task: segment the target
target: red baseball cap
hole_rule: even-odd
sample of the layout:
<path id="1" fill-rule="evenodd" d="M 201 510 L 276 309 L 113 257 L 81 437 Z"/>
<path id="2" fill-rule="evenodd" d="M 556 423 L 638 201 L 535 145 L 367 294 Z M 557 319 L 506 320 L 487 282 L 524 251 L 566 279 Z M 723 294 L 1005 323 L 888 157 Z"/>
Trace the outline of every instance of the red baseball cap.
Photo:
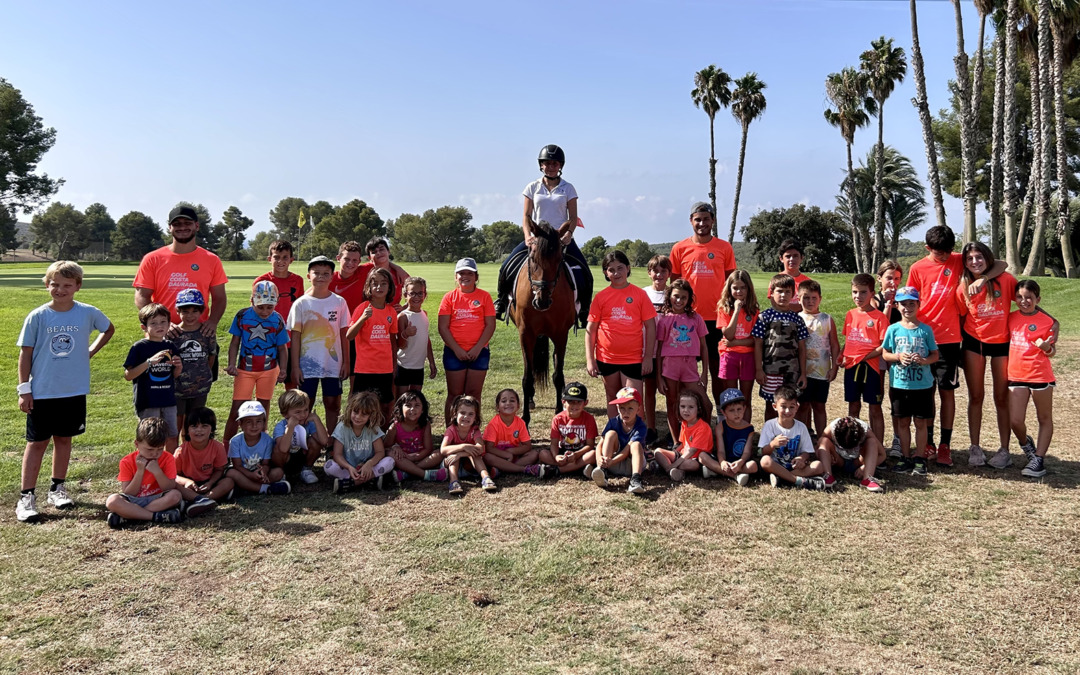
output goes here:
<path id="1" fill-rule="evenodd" d="M 630 387 L 624 387 L 618 391 L 615 400 L 609 401 L 609 405 L 617 405 L 634 401 L 641 405 L 642 401 L 642 395 L 636 388 Z"/>

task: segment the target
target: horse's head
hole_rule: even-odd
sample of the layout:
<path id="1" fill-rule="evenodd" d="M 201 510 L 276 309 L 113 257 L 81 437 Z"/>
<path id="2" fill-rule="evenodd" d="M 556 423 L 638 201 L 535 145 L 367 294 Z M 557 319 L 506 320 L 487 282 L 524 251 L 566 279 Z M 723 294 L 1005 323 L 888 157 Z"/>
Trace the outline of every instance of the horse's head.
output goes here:
<path id="1" fill-rule="evenodd" d="M 529 259 L 529 271 L 532 293 L 531 306 L 540 311 L 548 310 L 552 303 L 552 296 L 563 270 L 563 247 L 560 239 L 567 227 L 574 227 L 568 223 L 558 230 L 551 227 L 547 222 L 541 221 L 532 230 L 535 240 Z"/>

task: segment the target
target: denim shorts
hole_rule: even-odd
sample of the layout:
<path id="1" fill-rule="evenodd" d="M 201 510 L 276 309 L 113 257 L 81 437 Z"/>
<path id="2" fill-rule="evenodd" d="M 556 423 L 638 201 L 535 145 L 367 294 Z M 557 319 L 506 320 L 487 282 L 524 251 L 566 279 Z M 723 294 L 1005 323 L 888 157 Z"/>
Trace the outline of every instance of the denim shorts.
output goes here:
<path id="1" fill-rule="evenodd" d="M 484 347 L 480 352 L 475 360 L 471 361 L 462 361 L 458 359 L 452 350 L 444 345 L 443 356 L 443 362 L 444 370 L 449 371 L 476 370 L 481 371 L 485 371 L 489 369 L 490 351 L 489 347 Z"/>

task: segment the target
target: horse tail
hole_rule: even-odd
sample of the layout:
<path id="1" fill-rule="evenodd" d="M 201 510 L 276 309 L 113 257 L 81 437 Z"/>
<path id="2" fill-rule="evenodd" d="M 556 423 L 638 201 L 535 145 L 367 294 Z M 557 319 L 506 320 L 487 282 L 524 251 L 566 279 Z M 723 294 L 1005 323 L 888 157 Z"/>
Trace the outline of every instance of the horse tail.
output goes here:
<path id="1" fill-rule="evenodd" d="M 533 373 L 534 381 L 538 390 L 543 391 L 547 389 L 549 381 L 550 355 L 550 340 L 545 336 L 540 336 L 536 340 L 533 357 Z"/>

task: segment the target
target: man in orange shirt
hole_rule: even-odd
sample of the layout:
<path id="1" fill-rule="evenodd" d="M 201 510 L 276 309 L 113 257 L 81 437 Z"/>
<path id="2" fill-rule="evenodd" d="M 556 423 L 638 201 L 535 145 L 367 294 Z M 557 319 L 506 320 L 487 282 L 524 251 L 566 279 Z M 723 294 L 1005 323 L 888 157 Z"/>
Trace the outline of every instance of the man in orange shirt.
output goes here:
<path id="1" fill-rule="evenodd" d="M 712 206 L 704 202 L 697 202 L 691 207 L 690 220 L 694 235 L 675 244 L 670 253 L 671 279 L 684 278 L 689 281 L 696 297 L 694 310 L 701 315 L 709 329 L 706 341 L 710 355 L 716 355 L 723 335 L 722 330 L 716 327 L 717 305 L 726 279 L 736 268 L 735 256 L 731 244 L 712 235 L 715 216 Z M 718 374 L 719 359 L 710 358 L 710 366 L 713 398 L 718 402 L 723 387 Z"/>

